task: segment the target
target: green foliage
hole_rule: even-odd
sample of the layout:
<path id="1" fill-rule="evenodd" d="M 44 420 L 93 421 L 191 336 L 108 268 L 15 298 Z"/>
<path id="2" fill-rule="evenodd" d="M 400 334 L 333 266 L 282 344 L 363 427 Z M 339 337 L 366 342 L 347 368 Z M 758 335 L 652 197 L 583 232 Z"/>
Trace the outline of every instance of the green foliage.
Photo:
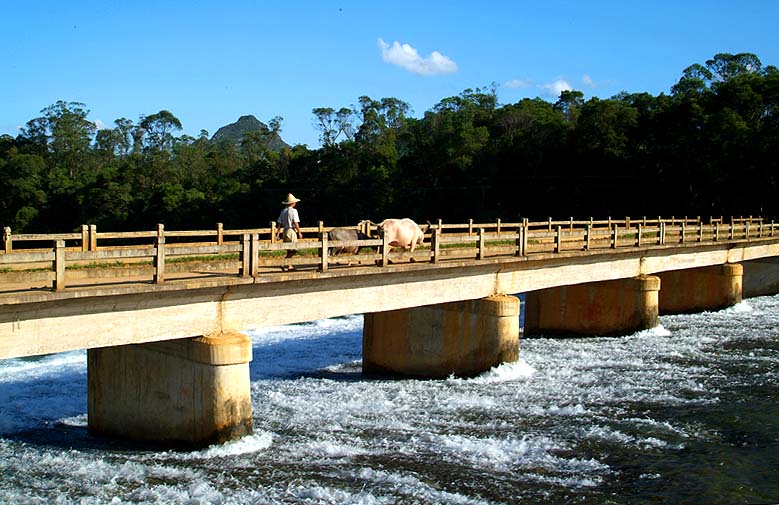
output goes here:
<path id="1" fill-rule="evenodd" d="M 355 224 L 358 220 L 409 216 L 419 222 L 534 218 L 550 216 L 697 215 L 759 214 L 770 219 L 779 214 L 779 69 L 764 65 L 756 55 L 719 53 L 707 61 L 686 67 L 669 94 L 623 93 L 610 98 L 586 98 L 580 90 L 564 90 L 554 104 L 536 97 L 499 105 L 494 84 L 445 98 L 418 118 L 409 117 L 410 105 L 396 98 L 358 97 L 356 105 L 312 109 L 322 144 L 320 149 L 288 145 L 281 140 L 282 117 L 273 117 L 267 125 L 248 115 L 220 129 L 210 140 L 204 130 L 197 138 L 176 135 L 183 124 L 167 109 L 133 120 L 118 118 L 113 128 L 97 129 L 83 103 L 58 101 L 26 124 L 17 138 L 0 134 L 0 224 L 19 232 L 78 230 L 83 223 L 110 230 L 151 229 L 161 222 L 169 229 L 211 228 L 218 221 L 232 228 L 265 227 L 278 216 L 281 199 L 290 191 L 303 199 L 299 208 L 305 227 L 320 221 L 336 225 Z"/>

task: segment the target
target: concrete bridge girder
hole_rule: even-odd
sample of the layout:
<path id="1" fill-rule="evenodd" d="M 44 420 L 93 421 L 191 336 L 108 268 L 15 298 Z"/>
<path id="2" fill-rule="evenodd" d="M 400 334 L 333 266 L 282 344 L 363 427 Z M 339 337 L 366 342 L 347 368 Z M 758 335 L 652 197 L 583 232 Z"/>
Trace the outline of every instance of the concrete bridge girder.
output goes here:
<path id="1" fill-rule="evenodd" d="M 78 349 L 148 342 L 307 321 L 356 313 L 376 312 L 480 298 L 503 293 L 519 293 L 554 287 L 656 274 L 660 272 L 725 264 L 737 257 L 747 259 L 779 255 L 779 244 L 746 244 L 739 248 L 707 246 L 614 254 L 600 252 L 596 254 L 562 253 L 534 258 L 518 257 L 513 260 L 465 262 L 441 266 L 425 264 L 385 267 L 358 276 L 332 272 L 301 272 L 282 280 L 268 280 L 233 278 L 228 282 L 194 281 L 188 284 L 106 287 L 86 295 L 77 291 L 26 294 L 0 306 L 0 358 L 43 354 Z"/>

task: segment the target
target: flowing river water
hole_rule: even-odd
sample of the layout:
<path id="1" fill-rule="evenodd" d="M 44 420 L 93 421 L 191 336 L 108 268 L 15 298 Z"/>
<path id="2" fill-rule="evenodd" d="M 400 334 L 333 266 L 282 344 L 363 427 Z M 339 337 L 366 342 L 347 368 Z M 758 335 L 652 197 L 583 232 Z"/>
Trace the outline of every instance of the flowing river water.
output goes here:
<path id="1" fill-rule="evenodd" d="M 485 503 L 678 504 L 758 504 L 779 502 L 779 296 L 753 298 L 719 312 L 661 317 L 659 327 L 620 338 L 522 338 L 519 363 L 503 365 L 472 379 L 394 380 L 366 378 L 361 375 L 361 315 L 251 331 L 254 357 L 250 365 L 254 434 L 237 441 L 196 451 L 175 451 L 123 443 L 92 436 L 87 431 L 87 377 L 85 351 L 0 361 L 0 503 L 29 504 L 69 503 L 305 504 L 480 504 Z"/>

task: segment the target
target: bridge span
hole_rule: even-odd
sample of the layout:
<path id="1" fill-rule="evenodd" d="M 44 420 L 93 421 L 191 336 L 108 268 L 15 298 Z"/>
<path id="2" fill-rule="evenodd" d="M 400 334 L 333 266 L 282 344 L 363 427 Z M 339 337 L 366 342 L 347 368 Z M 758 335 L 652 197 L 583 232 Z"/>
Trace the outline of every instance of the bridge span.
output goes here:
<path id="1" fill-rule="evenodd" d="M 737 303 L 745 293 L 779 292 L 779 230 L 760 219 L 716 220 L 626 220 L 559 221 L 455 225 L 433 224 L 427 231 L 426 247 L 413 253 L 394 251 L 381 237 L 342 243 L 328 241 L 325 227 L 307 230 L 312 237 L 296 244 L 273 242 L 274 230 L 240 230 L 232 243 L 223 229 L 213 245 L 189 240 L 174 245 L 161 227 L 152 237 L 153 245 L 96 245 L 95 236 L 68 237 L 18 236 L 6 239 L 0 264 L 13 266 L 0 275 L 0 359 L 89 348 L 89 428 L 94 432 L 142 440 L 202 444 L 235 438 L 251 431 L 248 372 L 252 344 L 242 332 L 253 328 L 308 321 L 356 313 L 364 314 L 363 363 L 364 372 L 430 377 L 472 375 L 518 357 L 519 303 L 513 294 L 526 293 L 526 331 L 590 334 L 623 334 L 657 325 L 658 313 L 716 309 Z M 274 250 L 299 249 L 294 271 L 283 272 Z M 214 257 L 175 272 L 170 257 L 207 254 Z M 368 252 L 345 259 L 328 255 L 330 246 L 361 245 Z M 38 263 L 52 266 L 37 277 L 23 267 Z M 99 261 L 125 259 L 121 267 L 99 268 Z M 86 262 L 90 268 L 68 270 L 68 266 Z M 38 248 L 18 248 L 27 239 Z M 152 265 L 135 263 L 150 258 Z M 48 239 L 53 247 L 39 247 Z"/>

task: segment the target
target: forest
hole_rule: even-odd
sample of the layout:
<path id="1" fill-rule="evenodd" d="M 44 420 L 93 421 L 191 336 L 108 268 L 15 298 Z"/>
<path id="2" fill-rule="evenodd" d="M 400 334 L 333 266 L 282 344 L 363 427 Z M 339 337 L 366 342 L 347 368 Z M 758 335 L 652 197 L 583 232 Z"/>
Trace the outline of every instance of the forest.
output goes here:
<path id="1" fill-rule="evenodd" d="M 578 90 L 563 91 L 555 102 L 530 97 L 511 104 L 498 104 L 495 84 L 443 99 L 419 118 L 409 116 L 409 105 L 398 98 L 359 97 L 356 106 L 315 108 L 311 113 L 320 133 L 321 147 L 312 150 L 304 145 L 277 147 L 283 119 L 274 117 L 266 130 L 248 132 L 241 142 L 210 140 L 205 130 L 197 138 L 177 134 L 183 126 L 171 111 L 163 110 L 134 120 L 117 118 L 112 128 L 98 129 L 84 103 L 58 101 L 27 122 L 16 137 L 0 134 L 0 224 L 18 233 L 68 232 L 93 223 L 102 231 L 153 229 L 160 222 L 169 230 L 210 229 L 219 221 L 227 228 L 265 227 L 276 218 L 288 191 L 303 199 L 298 206 L 304 226 L 353 224 L 362 219 L 380 220 L 387 217 L 410 217 L 420 222 L 442 219 L 449 222 L 537 219 L 577 219 L 634 216 L 709 216 L 753 215 L 773 219 L 779 215 L 777 185 L 779 150 L 779 70 L 750 53 L 720 53 L 703 63 L 688 65 L 668 93 L 624 92 L 607 99 L 589 98 Z"/>

